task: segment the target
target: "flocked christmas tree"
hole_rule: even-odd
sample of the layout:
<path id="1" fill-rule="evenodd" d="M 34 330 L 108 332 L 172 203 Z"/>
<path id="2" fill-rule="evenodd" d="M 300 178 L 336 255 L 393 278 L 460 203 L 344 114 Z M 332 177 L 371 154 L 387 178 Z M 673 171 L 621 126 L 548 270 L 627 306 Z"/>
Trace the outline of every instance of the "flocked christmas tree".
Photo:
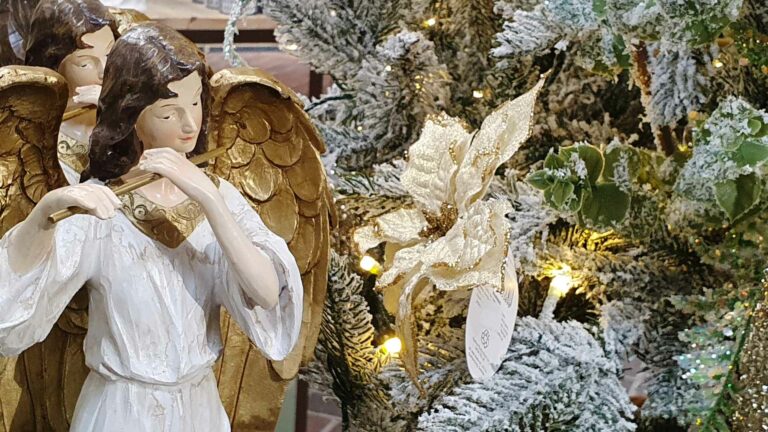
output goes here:
<path id="1" fill-rule="evenodd" d="M 761 0 L 270 0 L 265 11 L 277 22 L 280 47 L 332 77 L 334 85 L 319 99 L 306 102 L 331 151 L 326 157 L 342 219 L 337 231 L 325 317 L 316 359 L 304 376 L 340 403 L 348 430 L 638 431 L 768 431 L 768 408 L 766 284 L 768 217 L 768 4 Z M 489 380 L 473 380 L 467 370 L 464 336 L 471 290 L 504 284 L 504 261 L 515 262 L 520 295 L 517 325 L 498 372 Z M 235 21 L 255 0 L 235 2 L 226 51 L 234 62 Z M 534 85 L 546 74 L 532 114 L 521 107 L 537 98 Z M 437 265 L 446 256 L 459 264 L 450 271 Z"/>

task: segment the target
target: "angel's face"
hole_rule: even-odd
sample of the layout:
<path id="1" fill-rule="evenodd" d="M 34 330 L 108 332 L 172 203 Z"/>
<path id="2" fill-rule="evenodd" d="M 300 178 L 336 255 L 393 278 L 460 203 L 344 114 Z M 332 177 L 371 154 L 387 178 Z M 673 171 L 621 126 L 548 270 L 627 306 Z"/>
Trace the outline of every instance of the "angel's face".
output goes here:
<path id="1" fill-rule="evenodd" d="M 166 99 L 160 99 L 143 110 L 138 119 L 136 126 L 137 136 L 143 144 L 145 149 L 169 147 L 181 153 L 188 153 L 195 148 L 202 124 L 202 97 L 203 85 L 199 73 L 193 73 L 182 79 L 168 84 L 168 88 L 179 96 Z"/>
<path id="2" fill-rule="evenodd" d="M 82 42 L 91 47 L 76 50 L 65 58 L 60 65 L 59 72 L 66 78 L 72 94 L 77 87 L 92 85 L 101 85 L 103 78 L 107 55 L 112 48 L 115 42 L 114 34 L 109 26 L 105 26 L 95 32 L 86 34 L 81 37 Z"/>

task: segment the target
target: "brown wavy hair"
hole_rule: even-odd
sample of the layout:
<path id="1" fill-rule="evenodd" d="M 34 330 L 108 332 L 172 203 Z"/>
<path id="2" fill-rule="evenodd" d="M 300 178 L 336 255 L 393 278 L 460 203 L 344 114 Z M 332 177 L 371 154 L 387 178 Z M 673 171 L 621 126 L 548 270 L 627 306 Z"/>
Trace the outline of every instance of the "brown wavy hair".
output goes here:
<path id="1" fill-rule="evenodd" d="M 199 73 L 203 84 L 202 99 L 203 122 L 196 145 L 188 156 L 203 153 L 206 149 L 206 135 L 210 96 L 208 80 L 209 72 L 202 53 L 194 43 L 176 31 L 164 25 L 155 23 L 142 23 L 131 28 L 118 39 L 110 53 L 105 69 L 102 89 L 98 105 L 97 122 L 90 139 L 90 163 L 81 181 L 94 177 L 104 181 L 117 178 L 128 172 L 138 161 L 144 149 L 135 131 L 135 126 L 142 111 L 160 99 L 166 99 L 179 96 L 168 88 L 169 83 L 180 80 L 195 72 Z"/>
<path id="2" fill-rule="evenodd" d="M 63 60 L 78 49 L 91 48 L 81 40 L 83 35 L 95 32 L 106 26 L 110 27 L 116 39 L 119 36 L 116 21 L 107 8 L 97 0 L 41 0 L 34 9 L 24 43 L 26 48 L 25 65 L 45 67 L 58 71 L 60 65 Z"/>

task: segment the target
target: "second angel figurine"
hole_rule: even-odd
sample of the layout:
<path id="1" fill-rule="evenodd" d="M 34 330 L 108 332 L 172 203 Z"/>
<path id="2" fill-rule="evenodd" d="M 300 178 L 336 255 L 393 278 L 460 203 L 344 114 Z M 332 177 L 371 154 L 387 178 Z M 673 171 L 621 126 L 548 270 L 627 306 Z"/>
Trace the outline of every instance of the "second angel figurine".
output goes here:
<path id="1" fill-rule="evenodd" d="M 222 351 L 218 316 L 222 305 L 268 359 L 281 359 L 288 355 L 299 337 L 302 320 L 303 289 L 299 268 L 284 240 L 269 230 L 237 189 L 225 180 L 209 176 L 185 158 L 203 151 L 208 104 L 208 71 L 197 47 L 175 31 L 161 25 L 143 24 L 132 28 L 116 41 L 106 66 L 97 122 L 91 139 L 90 166 L 83 178 L 92 177 L 85 183 L 47 192 L 28 217 L 0 239 L 0 268 L 11 270 L 0 272 L 0 354 L 15 355 L 44 338 L 75 293 L 85 284 L 90 296 L 89 324 L 84 349 L 90 372 L 78 400 L 71 430 L 77 432 L 102 431 L 228 432 L 230 425 L 221 403 L 211 367 Z M 143 171 L 161 174 L 163 179 L 120 199 L 102 182 L 126 182 Z M 86 209 L 88 214 L 75 216 L 54 225 L 47 220 L 51 213 L 74 206 Z"/>

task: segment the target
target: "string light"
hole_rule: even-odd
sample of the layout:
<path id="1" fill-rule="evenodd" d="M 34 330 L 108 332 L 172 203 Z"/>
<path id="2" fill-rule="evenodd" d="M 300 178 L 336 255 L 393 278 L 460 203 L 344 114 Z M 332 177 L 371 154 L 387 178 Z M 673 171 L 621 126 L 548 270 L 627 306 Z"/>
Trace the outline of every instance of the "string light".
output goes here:
<path id="1" fill-rule="evenodd" d="M 395 355 L 400 353 L 402 349 L 402 341 L 397 337 L 391 337 L 384 342 L 380 348 L 383 353 L 391 355 Z"/>
<path id="2" fill-rule="evenodd" d="M 390 72 L 392 69 L 391 65 L 386 65 L 384 69 L 386 70 L 384 71 Z"/>
<path id="3" fill-rule="evenodd" d="M 290 51 L 294 51 L 298 49 L 298 45 L 294 43 L 287 45 L 285 47 L 286 50 Z"/>
<path id="4" fill-rule="evenodd" d="M 380 274 L 382 268 L 380 264 L 372 257 L 368 255 L 364 255 L 361 259 L 359 264 L 361 269 L 369 273 L 376 275 Z"/>
<path id="5" fill-rule="evenodd" d="M 573 286 L 573 279 L 570 266 L 563 264 L 561 268 L 553 272 L 554 276 L 550 282 L 550 288 L 554 294 L 561 298 L 565 296 Z"/>
<path id="6" fill-rule="evenodd" d="M 553 269 L 548 272 L 552 278 L 550 282 L 549 289 L 540 314 L 540 319 L 546 320 L 553 319 L 556 307 L 559 300 L 565 296 L 574 285 L 574 280 L 571 267 L 566 264 L 562 264 L 557 268 Z"/>
<path id="7" fill-rule="evenodd" d="M 430 27 L 434 26 L 437 22 L 437 18 L 435 17 L 431 17 L 423 22 L 423 25 L 426 27 Z"/>
<path id="8" fill-rule="evenodd" d="M 484 96 L 484 91 L 482 90 L 474 90 L 472 94 L 474 98 L 478 99 L 482 99 Z"/>
<path id="9" fill-rule="evenodd" d="M 715 68 L 721 68 L 725 65 L 724 64 L 721 60 L 716 58 L 716 59 L 713 60 L 712 63 Z"/>

